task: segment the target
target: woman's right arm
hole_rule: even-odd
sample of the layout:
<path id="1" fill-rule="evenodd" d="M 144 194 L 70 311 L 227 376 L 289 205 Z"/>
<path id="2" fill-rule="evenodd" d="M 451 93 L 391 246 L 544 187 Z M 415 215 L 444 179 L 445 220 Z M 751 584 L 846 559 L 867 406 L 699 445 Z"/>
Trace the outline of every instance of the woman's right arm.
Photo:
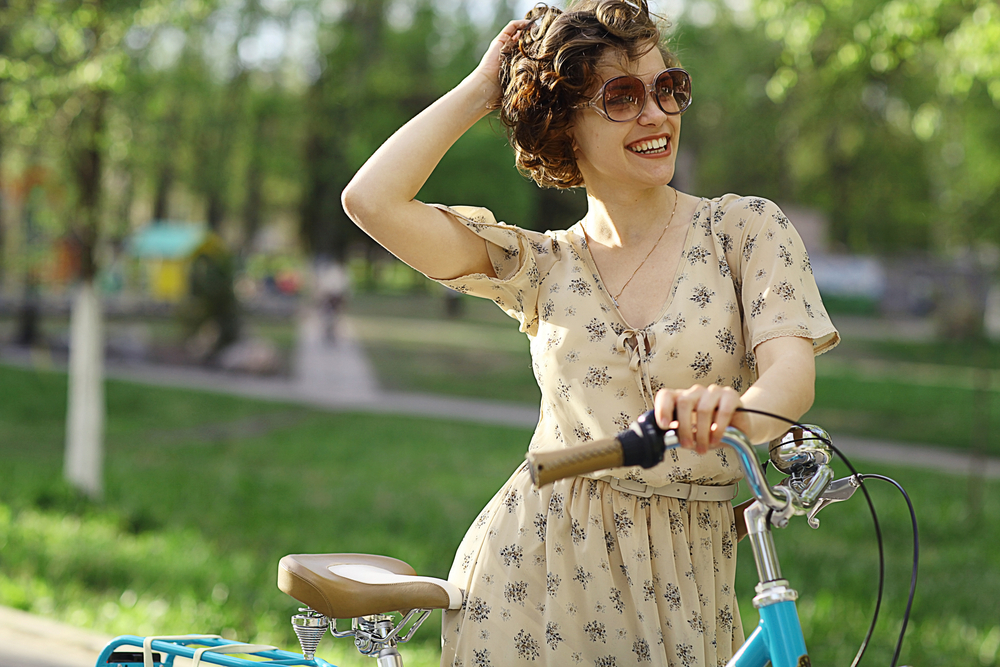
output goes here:
<path id="1" fill-rule="evenodd" d="M 446 279 L 477 273 L 494 276 L 485 241 L 473 233 L 453 216 L 416 200 L 417 194 L 448 149 L 475 123 L 489 113 L 489 106 L 501 96 L 498 81 L 501 52 L 527 22 L 520 20 L 510 22 L 493 41 L 478 67 L 457 86 L 402 127 L 373 154 L 343 191 L 342 200 L 345 211 L 362 230 L 407 264 L 433 278 Z"/>

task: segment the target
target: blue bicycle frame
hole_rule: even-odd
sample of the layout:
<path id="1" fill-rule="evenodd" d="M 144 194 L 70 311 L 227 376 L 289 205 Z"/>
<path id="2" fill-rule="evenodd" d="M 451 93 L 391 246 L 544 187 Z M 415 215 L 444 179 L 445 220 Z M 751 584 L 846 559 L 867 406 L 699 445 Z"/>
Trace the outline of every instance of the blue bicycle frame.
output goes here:
<path id="1" fill-rule="evenodd" d="M 808 655 L 795 604 L 797 594 L 781 576 L 775 553 L 768 516 L 769 512 L 758 499 L 744 512 L 760 581 L 756 588 L 757 594 L 752 602 L 760 615 L 759 625 L 729 662 L 726 667 L 764 667 L 769 661 L 773 667 L 808 667 L 811 663 Z"/>
<path id="2" fill-rule="evenodd" d="M 759 608 L 760 622 L 756 629 L 728 663 L 727 667 L 763 667 L 769 662 L 775 667 L 807 667 L 811 664 L 806 648 L 794 601 L 786 600 Z"/>

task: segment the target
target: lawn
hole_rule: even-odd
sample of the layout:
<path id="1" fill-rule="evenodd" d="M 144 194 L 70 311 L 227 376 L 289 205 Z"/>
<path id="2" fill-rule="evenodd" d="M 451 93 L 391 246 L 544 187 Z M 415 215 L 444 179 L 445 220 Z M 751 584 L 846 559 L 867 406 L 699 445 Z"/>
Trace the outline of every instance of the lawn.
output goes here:
<path id="1" fill-rule="evenodd" d="M 327 413 L 279 403 L 258 402 L 210 394 L 108 382 L 107 494 L 100 504 L 80 500 L 60 485 L 66 382 L 62 374 L 0 367 L 0 552 L 0 602 L 109 633 L 164 634 L 198 631 L 289 646 L 295 642 L 286 621 L 296 605 L 275 588 L 275 566 L 280 556 L 291 552 L 368 551 L 402 557 L 424 573 L 443 576 L 466 526 L 523 457 L 528 431 L 427 419 Z M 995 611 L 1000 594 L 1000 552 L 993 545 L 1000 528 L 1000 483 L 983 483 L 971 502 L 966 480 L 928 471 L 862 468 L 896 476 L 913 495 L 921 521 L 923 557 L 920 588 L 902 663 L 949 666 L 957 664 L 998 665 L 1000 632 Z M 785 574 L 802 590 L 801 612 L 816 664 L 845 664 L 862 636 L 873 602 L 876 569 L 865 505 L 859 499 L 824 510 L 822 530 L 812 532 L 801 522 L 777 536 Z M 909 569 L 909 524 L 901 501 L 886 488 L 872 488 L 886 536 L 889 578 L 882 622 L 866 664 L 887 664 L 903 607 Z M 752 627 L 753 564 L 743 544 L 738 583 L 745 626 Z M 427 627 L 416 650 L 416 664 L 436 664 L 436 626 Z M 321 654 L 347 664 L 371 664 L 331 653 L 332 642 L 326 638 Z"/>
<path id="2" fill-rule="evenodd" d="M 196 630 L 284 643 L 293 640 L 285 617 L 295 610 L 294 603 L 275 588 L 276 561 L 287 552 L 368 551 L 401 557 L 428 574 L 444 577 L 464 529 L 522 458 L 528 434 L 524 430 L 451 423 L 446 421 L 318 412 L 290 405 L 107 382 L 108 430 L 105 500 L 97 505 L 81 501 L 60 485 L 66 382 L 62 374 L 0 367 L 0 467 L 5 481 L 0 490 L 0 603 L 48 614 L 113 633 L 134 632 L 168 634 Z"/>

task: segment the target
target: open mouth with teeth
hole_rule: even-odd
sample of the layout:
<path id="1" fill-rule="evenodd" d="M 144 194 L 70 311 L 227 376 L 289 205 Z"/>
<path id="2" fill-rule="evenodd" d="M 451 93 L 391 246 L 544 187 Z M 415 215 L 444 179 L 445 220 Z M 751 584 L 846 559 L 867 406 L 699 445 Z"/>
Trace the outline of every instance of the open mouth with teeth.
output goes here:
<path id="1" fill-rule="evenodd" d="M 659 138 L 647 141 L 641 141 L 626 147 L 632 152 L 643 155 L 651 155 L 666 152 L 670 139 L 667 135 Z"/>

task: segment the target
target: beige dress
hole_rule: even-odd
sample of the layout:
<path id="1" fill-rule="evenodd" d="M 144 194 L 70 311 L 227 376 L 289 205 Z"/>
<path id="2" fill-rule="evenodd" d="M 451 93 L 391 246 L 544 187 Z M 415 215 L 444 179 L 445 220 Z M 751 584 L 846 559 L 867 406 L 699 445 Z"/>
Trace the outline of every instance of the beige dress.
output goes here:
<path id="1" fill-rule="evenodd" d="M 645 498 L 616 490 L 597 477 L 608 474 L 656 486 L 679 482 L 724 486 L 742 477 L 735 455 L 721 448 L 703 456 L 675 449 L 654 469 L 620 469 L 564 480 L 538 490 L 522 464 L 482 511 L 460 545 L 448 578 L 467 592 L 464 608 L 444 616 L 442 666 L 483 667 L 518 664 L 622 666 L 636 663 L 676 667 L 724 665 L 744 638 L 734 593 L 735 535 L 733 507 L 729 502 L 687 501 L 659 495 Z M 639 330 L 627 326 L 602 284 L 579 224 L 565 231 L 538 233 L 495 222 L 489 210 L 463 207 L 448 209 L 486 241 L 498 279 L 479 274 L 442 282 L 455 290 L 492 299 L 516 320 L 529 337 L 533 369 L 542 393 L 540 418 L 530 444 L 532 450 L 559 448 L 616 434 L 651 406 L 657 389 L 715 383 L 743 391 L 755 380 L 754 346 L 772 337 L 795 336 L 811 339 L 817 354 L 832 348 L 840 339 L 822 305 L 803 243 L 782 212 L 768 200 L 728 195 L 700 202 L 691 221 L 670 296 L 653 323 Z"/>

